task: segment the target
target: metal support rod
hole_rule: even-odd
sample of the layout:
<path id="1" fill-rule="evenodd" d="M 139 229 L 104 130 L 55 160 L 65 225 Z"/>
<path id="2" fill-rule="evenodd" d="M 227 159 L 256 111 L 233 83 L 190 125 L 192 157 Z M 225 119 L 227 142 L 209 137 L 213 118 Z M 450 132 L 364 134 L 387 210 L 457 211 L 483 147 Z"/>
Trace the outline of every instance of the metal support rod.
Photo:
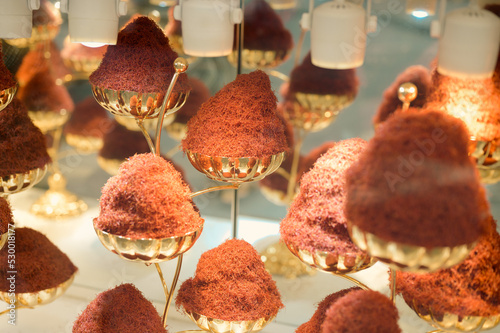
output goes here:
<path id="1" fill-rule="evenodd" d="M 361 282 L 356 279 L 353 278 L 349 276 L 348 275 L 335 273 L 334 275 L 341 277 L 353 283 L 360 288 L 364 290 L 370 290 L 370 288 Z"/>
<path id="2" fill-rule="evenodd" d="M 391 296 L 390 298 L 391 300 L 395 305 L 396 301 L 396 270 L 392 269 L 390 269 L 391 278 L 391 282 L 390 287 L 391 285 Z"/>
<path id="3" fill-rule="evenodd" d="M 232 238 L 237 238 L 238 234 L 238 224 L 239 206 L 238 193 L 238 189 L 235 189 L 233 193 L 233 198 L 231 210 L 232 222 L 233 226 L 232 231 Z"/>
<path id="4" fill-rule="evenodd" d="M 140 118 L 136 118 L 136 122 L 141 131 L 145 138 L 151 151 L 151 153 L 155 154 L 155 147 L 153 142 L 148 132 L 144 126 L 143 121 L 144 120 Z"/>
<path id="5" fill-rule="evenodd" d="M 207 188 L 203 190 L 198 191 L 191 194 L 190 197 L 193 198 L 200 195 L 216 191 L 228 189 L 238 189 L 240 185 L 239 183 L 235 183 L 235 184 L 226 185 L 218 186 Z"/>
<path id="6" fill-rule="evenodd" d="M 166 303 L 164 308 L 162 320 L 163 320 L 163 326 L 166 327 L 167 323 L 167 318 L 169 309 L 173 296 L 174 291 L 176 287 L 179 277 L 182 265 L 183 257 L 183 253 L 177 257 L 177 264 L 176 268 L 170 289 L 170 292 L 163 275 L 161 268 L 158 263 L 154 263 L 160 278 L 166 299 Z"/>

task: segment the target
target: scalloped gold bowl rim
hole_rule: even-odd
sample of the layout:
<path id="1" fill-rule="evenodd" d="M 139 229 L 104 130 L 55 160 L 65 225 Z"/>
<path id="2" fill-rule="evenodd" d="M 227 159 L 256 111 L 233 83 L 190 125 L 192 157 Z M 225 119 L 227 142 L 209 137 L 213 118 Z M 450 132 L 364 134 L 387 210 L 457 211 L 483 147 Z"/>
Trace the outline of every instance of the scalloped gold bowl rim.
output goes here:
<path id="1" fill-rule="evenodd" d="M 337 274 L 348 274 L 357 272 L 368 268 L 375 264 L 377 260 L 374 258 L 367 255 L 348 254 L 342 255 L 336 255 L 330 252 L 320 251 L 311 252 L 300 248 L 294 244 L 285 242 L 286 245 L 291 252 L 303 262 L 310 266 L 322 271 Z M 349 265 L 349 262 L 354 262 L 354 265 Z"/>
<path id="2" fill-rule="evenodd" d="M 417 301 L 413 301 L 411 307 L 416 314 L 431 325 L 435 327 L 446 331 L 447 332 L 478 332 L 482 330 L 488 330 L 497 326 L 500 322 L 500 314 L 488 317 L 476 316 L 464 316 L 460 319 L 458 315 L 447 313 L 444 314 L 442 320 L 438 320 L 430 307 L 428 310 L 428 314 L 424 314 L 418 311 Z"/>
<path id="3" fill-rule="evenodd" d="M 485 164 L 486 161 L 489 155 L 485 153 L 485 147 L 489 152 L 490 148 L 489 149 L 488 145 L 492 144 L 492 141 L 485 141 L 475 140 L 471 138 L 469 143 L 475 143 L 474 151 L 469 154 L 475 159 L 477 169 L 478 169 L 480 177 L 483 184 L 492 184 L 497 183 L 500 179 L 500 145 L 496 147 L 493 153 L 489 158 L 496 161 L 490 164 Z"/>
<path id="4" fill-rule="evenodd" d="M 71 133 L 66 133 L 65 138 L 67 144 L 75 148 L 80 152 L 88 154 L 92 153 L 97 152 L 103 147 L 103 139 L 97 137 L 80 135 Z"/>
<path id="5" fill-rule="evenodd" d="M 18 89 L 18 85 L 17 83 L 13 86 L 0 91 L 0 111 L 1 111 L 7 107 L 13 99 Z"/>
<path id="6" fill-rule="evenodd" d="M 157 118 L 162 107 L 164 97 L 166 92 L 161 92 L 143 93 L 134 91 L 118 90 L 108 89 L 91 84 L 91 89 L 95 99 L 100 105 L 114 115 L 127 117 L 148 119 Z M 172 92 L 166 106 L 166 111 L 165 116 L 173 113 L 183 106 L 189 96 L 189 92 Z M 130 101 L 134 96 L 137 100 L 137 103 L 141 102 L 140 111 L 136 114 L 132 113 L 132 110 L 136 108 L 136 106 L 132 107 Z M 147 103 L 151 103 L 150 107 Z"/>
<path id="7" fill-rule="evenodd" d="M 24 173 L 20 173 L 0 178 L 0 195 L 13 194 L 23 191 L 32 187 L 41 181 L 44 177 L 48 168 L 47 164 L 42 168 L 38 168 L 30 170 Z M 3 179 L 8 178 L 6 181 Z M 14 189 L 8 189 L 15 187 Z"/>
<path id="8" fill-rule="evenodd" d="M 474 247 L 476 242 L 460 245 L 453 247 L 440 247 L 428 248 L 388 241 L 381 239 L 375 235 L 362 230 L 348 221 L 348 230 L 352 240 L 358 247 L 387 265 L 396 270 L 410 272 L 432 272 L 437 270 L 451 267 L 463 261 Z"/>
<path id="9" fill-rule="evenodd" d="M 278 66 L 287 61 L 290 56 L 292 49 L 288 50 L 266 50 L 248 49 L 244 48 L 241 55 L 242 59 L 242 67 L 247 69 L 268 68 L 273 68 Z M 227 57 L 229 62 L 235 67 L 237 63 L 237 51 L 233 50 Z"/>
<path id="10" fill-rule="evenodd" d="M 94 227 L 96 233 L 99 239 L 105 248 L 126 260 L 145 263 L 157 263 L 173 259 L 187 251 L 192 247 L 201 234 L 203 225 L 198 229 L 181 236 L 167 237 L 159 239 L 147 238 L 134 239 L 127 237 L 111 234 Z"/>
<path id="11" fill-rule="evenodd" d="M 185 150 L 186 155 L 193 166 L 199 171 L 203 173 L 208 177 L 215 180 L 223 182 L 239 183 L 246 182 L 256 181 L 261 179 L 277 170 L 285 158 L 286 153 L 283 152 L 266 157 L 270 162 L 266 165 L 262 159 L 251 157 L 242 157 L 238 158 L 226 157 L 210 156 Z"/>
<path id="12" fill-rule="evenodd" d="M 69 279 L 55 287 L 46 289 L 37 292 L 25 293 L 15 293 L 15 299 L 17 302 L 16 306 L 30 307 L 31 308 L 41 305 L 47 304 L 53 301 L 62 295 L 68 288 L 72 283 L 74 279 L 76 273 L 74 273 Z M 0 291 L 0 299 L 4 300 L 5 302 L 10 303 L 11 298 L 9 296 L 9 292 Z"/>
<path id="13" fill-rule="evenodd" d="M 183 310 L 196 324 L 200 328 L 206 331 L 214 333 L 244 333 L 257 332 L 263 329 L 267 325 L 274 320 L 275 316 L 267 318 L 262 318 L 257 320 L 241 321 L 229 321 L 218 319 L 210 318 L 201 314 L 193 313 Z"/>

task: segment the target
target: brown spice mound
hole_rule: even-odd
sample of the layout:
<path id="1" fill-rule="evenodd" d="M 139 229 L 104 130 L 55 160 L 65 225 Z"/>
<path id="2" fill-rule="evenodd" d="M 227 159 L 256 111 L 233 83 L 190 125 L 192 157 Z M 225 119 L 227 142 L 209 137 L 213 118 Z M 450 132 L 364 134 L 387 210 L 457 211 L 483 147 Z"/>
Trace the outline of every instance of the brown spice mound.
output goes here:
<path id="1" fill-rule="evenodd" d="M 378 108 L 374 117 L 373 122 L 376 125 L 384 121 L 395 112 L 401 111 L 402 102 L 398 99 L 398 90 L 401 84 L 408 82 L 414 83 L 417 88 L 418 94 L 414 101 L 410 104 L 412 108 L 422 108 L 424 105 L 430 89 L 431 83 L 431 76 L 429 71 L 426 67 L 419 65 L 415 65 L 409 67 L 399 74 L 394 81 L 384 92 L 382 101 Z"/>
<path id="2" fill-rule="evenodd" d="M 258 253 L 250 244 L 243 240 L 231 239 L 213 249 L 203 253 L 199 260 L 194 278 L 190 278 L 182 283 L 176 297 L 176 307 L 183 307 L 186 311 L 200 314 L 212 318 L 228 321 L 247 321 L 274 317 L 283 306 L 278 289 L 270 274 L 266 271 Z"/>
<path id="3" fill-rule="evenodd" d="M 35 230 L 28 228 L 14 228 L 16 257 L 15 266 L 17 272 L 15 278 L 15 293 L 30 293 L 56 287 L 65 282 L 77 271 L 77 267 L 75 267 L 68 257 L 43 234 Z M 4 277 L 10 276 L 8 262 L 8 249 L 6 245 L 0 252 L 0 276 Z M 10 288 L 10 281 L 3 277 L 0 281 L 0 290 L 6 293 Z"/>
<path id="4" fill-rule="evenodd" d="M 0 43 L 0 91 L 10 88 L 16 85 L 17 83 L 14 78 L 12 74 L 6 66 L 3 59 L 3 56 L 2 47 Z"/>
<path id="5" fill-rule="evenodd" d="M 321 68 L 313 65 L 311 61 L 310 51 L 305 57 L 300 65 L 294 68 L 290 75 L 290 83 L 288 91 L 284 98 L 290 99 L 297 93 L 305 93 L 323 95 L 346 95 L 353 98 L 357 95 L 359 85 L 359 81 L 355 69 L 339 70 Z"/>
<path id="6" fill-rule="evenodd" d="M 480 239 L 465 261 L 453 267 L 426 274 L 418 274 L 402 272 L 397 272 L 397 290 L 403 297 L 409 306 L 413 306 L 412 302 L 416 301 L 418 311 L 425 315 L 429 314 L 429 309 L 432 309 L 433 315 L 440 321 L 445 313 L 458 315 L 460 319 L 465 316 L 500 316 L 500 236 L 496 230 L 496 224 L 492 217 L 488 217 L 488 230 Z"/>
<path id="7" fill-rule="evenodd" d="M 319 146 L 313 149 L 308 153 L 307 154 L 301 162 L 300 165 L 300 174 L 304 174 L 312 169 L 315 162 L 330 149 L 334 147 L 336 143 L 332 141 L 328 142 L 324 142 Z"/>
<path id="8" fill-rule="evenodd" d="M 22 62 L 15 75 L 21 87 L 27 84 L 37 72 L 44 71 L 50 71 L 53 77 L 57 79 L 63 80 L 65 76 L 71 74 L 70 70 L 65 66 L 56 42 L 50 41 L 48 50 L 50 53 L 50 58 L 46 60 L 45 55 L 47 50 L 45 43 L 40 43 L 36 45 L 34 49 L 30 50 L 23 58 Z"/>
<path id="9" fill-rule="evenodd" d="M 8 229 L 9 229 L 9 225 L 13 225 L 14 223 L 12 212 L 9 202 L 3 197 L 0 197 L 0 235 L 3 234 L 7 233 Z"/>
<path id="10" fill-rule="evenodd" d="M 500 137 L 500 87 L 497 86 L 492 78 L 482 79 L 462 79 L 441 75 L 435 69 L 432 74 L 432 85 L 427 102 L 426 107 L 441 111 L 463 120 L 468 128 L 469 134 L 479 141 L 487 141 L 498 140 Z"/>
<path id="11" fill-rule="evenodd" d="M 326 312 L 326 317 L 321 328 L 321 333 L 357 333 L 361 332 L 380 333 L 400 333 L 401 331 L 398 325 L 399 314 L 395 306 L 390 299 L 377 291 L 367 290 L 358 290 L 347 294 L 334 303 Z"/>
<path id="12" fill-rule="evenodd" d="M 119 32 L 116 45 L 109 45 L 99 68 L 91 74 L 89 80 L 92 85 L 114 90 L 119 90 L 154 93 L 155 92 L 167 92 L 171 80 L 175 72 L 173 64 L 178 55 L 171 49 L 168 38 L 162 30 L 153 20 L 143 16 L 139 16 Z M 188 92 L 190 89 L 186 74 L 181 74 L 178 79 L 173 92 Z"/>
<path id="13" fill-rule="evenodd" d="M 141 132 L 129 130 L 114 120 L 113 119 L 110 129 L 104 134 L 103 141 L 103 146 L 99 152 L 99 156 L 109 159 L 125 159 L 135 154 L 148 153 L 150 149 L 144 137 Z"/>
<path id="14" fill-rule="evenodd" d="M 347 230 L 347 221 L 343 211 L 345 196 L 345 174 L 347 169 L 358 159 L 366 144 L 364 140 L 357 138 L 338 142 L 334 147 L 329 150 L 316 161 L 313 168 L 308 172 L 304 174 L 300 181 L 300 191 L 290 206 L 287 216 L 280 222 L 280 230 L 281 238 L 284 242 L 293 244 L 304 250 L 312 252 L 317 251 L 323 251 L 343 255 L 361 255 L 365 253 L 357 248 L 351 240 Z"/>
<path id="15" fill-rule="evenodd" d="M 483 204 L 484 196 L 475 167 L 468 155 L 468 133 L 462 121 L 439 111 L 419 111 L 396 114 L 381 125 L 358 160 L 347 172 L 347 196 L 345 210 L 347 219 L 364 231 L 375 235 L 384 240 L 428 248 L 437 247 L 449 247 L 471 243 L 477 240 L 483 229 L 483 221 L 489 213 Z"/>
<path id="16" fill-rule="evenodd" d="M 102 190 L 102 195 L 100 199 L 100 215 L 94 219 L 94 227 L 109 233 L 135 239 L 144 238 L 153 238 L 158 239 L 177 236 L 181 236 L 199 229 L 203 224 L 203 220 L 195 208 L 190 196 L 189 188 L 182 179 L 180 174 L 171 163 L 161 157 L 148 153 L 133 156 L 121 165 L 117 175 L 109 178 Z"/>
<path id="17" fill-rule="evenodd" d="M 245 49 L 270 51 L 287 51 L 292 49 L 294 45 L 293 38 L 291 32 L 286 29 L 280 17 L 272 8 L 266 0 L 253 0 L 244 5 L 244 20 L 243 41 Z"/>
<path id="18" fill-rule="evenodd" d="M 22 173 L 38 168 L 42 168 L 51 161 L 47 152 L 47 148 L 45 138 L 41 131 L 35 126 L 29 117 L 25 106 L 15 97 L 12 102 L 0 113 L 0 150 L 2 154 L 0 161 L 0 176 L 3 177 L 15 174 Z"/>
<path id="19" fill-rule="evenodd" d="M 146 332 L 151 333 L 163 333 L 168 332 L 163 326 L 161 318 L 152 303 L 146 299 L 140 291 L 133 284 L 123 284 L 114 288 L 98 294 L 94 300 L 89 304 L 76 320 L 73 326 L 72 333 L 111 333 L 115 332 L 128 333 Z"/>
<path id="20" fill-rule="evenodd" d="M 19 93 L 19 97 L 23 102 L 29 111 L 53 112 L 57 113 L 72 112 L 74 108 L 74 103 L 68 91 L 65 86 L 57 84 L 55 79 L 47 68 L 46 70 L 37 72 L 24 87 Z"/>
<path id="21" fill-rule="evenodd" d="M 207 101 L 210 97 L 210 92 L 206 85 L 200 80 L 195 78 L 190 77 L 189 82 L 192 88 L 188 98 L 185 103 L 175 114 L 175 122 L 185 124 L 196 114 L 203 103 Z"/>
<path id="22" fill-rule="evenodd" d="M 248 74 L 239 74 L 234 81 L 228 84 L 202 105 L 197 114 L 188 123 L 188 129 L 186 137 L 182 142 L 183 149 L 210 156 L 229 157 L 239 158 L 244 157 L 253 157 L 260 158 L 280 153 L 287 150 L 287 143 L 283 125 L 277 114 L 277 100 L 272 90 L 268 75 L 262 71 L 257 70 Z"/>
<path id="23" fill-rule="evenodd" d="M 295 332 L 296 333 L 317 333 L 321 331 L 321 327 L 326 317 L 326 312 L 330 306 L 342 297 L 353 291 L 362 290 L 357 287 L 352 287 L 354 288 L 345 289 L 329 295 L 325 298 L 318 304 L 317 309 L 309 321 L 299 326 Z"/>
<path id="24" fill-rule="evenodd" d="M 108 116 L 108 112 L 97 102 L 93 96 L 90 96 L 76 104 L 74 111 L 71 116 L 71 117 L 65 125 L 64 129 L 64 133 L 81 135 L 87 137 L 103 138 L 105 134 L 109 132 L 113 127 L 113 120 Z"/>

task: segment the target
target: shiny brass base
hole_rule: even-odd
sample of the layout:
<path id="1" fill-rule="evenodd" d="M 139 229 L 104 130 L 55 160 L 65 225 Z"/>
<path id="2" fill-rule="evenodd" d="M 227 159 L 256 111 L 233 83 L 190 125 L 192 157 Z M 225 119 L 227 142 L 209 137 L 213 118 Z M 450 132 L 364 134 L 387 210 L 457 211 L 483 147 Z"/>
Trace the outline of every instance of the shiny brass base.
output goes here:
<path id="1" fill-rule="evenodd" d="M 15 95 L 17 91 L 18 86 L 17 84 L 12 87 L 8 88 L 5 89 L 0 91 L 0 111 L 2 110 L 11 102 Z"/>
<path id="2" fill-rule="evenodd" d="M 206 316 L 185 311 L 186 313 L 202 330 L 214 333 L 244 333 L 257 332 L 263 329 L 269 323 L 274 320 L 274 317 L 266 318 L 262 318 L 258 320 L 242 321 L 228 321 L 206 317 Z"/>
<path id="3" fill-rule="evenodd" d="M 62 218 L 80 215 L 87 210 L 88 206 L 85 202 L 81 200 L 75 195 L 65 190 L 48 190 L 31 206 L 30 212 L 35 215 L 47 218 Z"/>

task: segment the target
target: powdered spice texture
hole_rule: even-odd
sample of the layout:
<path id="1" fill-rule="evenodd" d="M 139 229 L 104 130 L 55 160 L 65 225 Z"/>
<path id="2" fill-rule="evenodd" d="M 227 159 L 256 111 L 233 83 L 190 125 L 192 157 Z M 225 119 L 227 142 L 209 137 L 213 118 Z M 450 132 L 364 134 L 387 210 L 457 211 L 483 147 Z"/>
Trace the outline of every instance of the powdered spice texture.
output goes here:
<path id="1" fill-rule="evenodd" d="M 123 284 L 101 293 L 87 306 L 74 323 L 72 333 L 136 333 L 140 332 L 157 333 L 164 333 L 169 332 L 162 326 L 162 320 L 154 306 L 143 295 L 133 284 Z"/>
<path id="2" fill-rule="evenodd" d="M 0 44 L 0 91 L 3 90 L 14 87 L 17 83 L 15 80 L 13 75 L 6 66 L 4 62 L 3 57 L 2 47 Z"/>
<path id="3" fill-rule="evenodd" d="M 338 255 L 346 255 L 355 256 L 364 254 L 351 240 L 347 230 L 347 222 L 344 212 L 345 190 L 345 172 L 359 157 L 366 145 L 366 141 L 356 138 L 338 142 L 317 160 L 311 170 L 303 175 L 300 181 L 300 188 L 296 197 L 290 206 L 287 215 L 280 223 L 280 230 L 281 238 L 285 243 L 289 243 L 309 252 L 322 251 L 328 252 Z"/>
<path id="4" fill-rule="evenodd" d="M 358 333 L 362 332 L 379 333 L 400 333 L 401 331 L 398 325 L 399 314 L 394 304 L 385 296 L 378 292 L 370 290 L 358 290 L 349 293 L 338 300 L 326 311 L 326 317 L 321 327 L 321 333 Z"/>
<path id="5" fill-rule="evenodd" d="M 232 239 L 225 242 L 217 247 L 202 254 L 197 265 L 195 276 L 183 282 L 176 297 L 176 307 L 182 307 L 185 311 L 200 314 L 212 318 L 227 321 L 246 321 L 264 318 L 273 318 L 283 306 L 275 283 L 270 274 L 266 271 L 258 253 L 250 244 L 243 240 Z"/>
<path id="6" fill-rule="evenodd" d="M 384 240 L 428 248 L 437 247 L 451 247 L 463 244 L 469 244 L 477 240 L 484 227 L 483 223 L 489 212 L 484 203 L 484 194 L 474 165 L 468 155 L 468 133 L 462 121 L 438 111 L 422 111 L 396 114 L 382 123 L 360 157 L 347 172 L 347 194 L 345 212 L 347 219 L 364 231 L 375 235 Z"/>
<path id="7" fill-rule="evenodd" d="M 496 223 L 490 216 L 487 231 L 480 239 L 465 261 L 453 267 L 426 274 L 418 274 L 402 272 L 397 272 L 397 292 L 401 294 L 409 306 L 413 307 L 413 300 L 420 314 L 427 315 L 431 308 L 434 317 L 441 321 L 445 313 L 458 315 L 460 319 L 466 316 L 474 316 L 487 317 L 500 315 L 500 236 L 496 230 Z"/>
<path id="8" fill-rule="evenodd" d="M 171 49 L 168 38 L 157 24 L 152 20 L 144 16 L 140 16 L 123 28 L 119 33 L 116 45 L 109 45 L 99 68 L 90 75 L 89 80 L 92 85 L 113 90 L 122 90 L 149 93 L 166 92 L 175 71 L 173 64 L 178 55 Z M 188 92 L 190 88 L 186 74 L 181 74 L 178 79 L 173 92 Z"/>
<path id="9" fill-rule="evenodd" d="M 9 228 L 9 225 L 13 225 L 14 222 L 13 219 L 12 211 L 9 203 L 5 198 L 1 197 L 0 198 L 0 235 L 3 234 L 7 233 Z"/>
<path id="10" fill-rule="evenodd" d="M 30 293 L 56 287 L 70 279 L 77 269 L 66 255 L 51 242 L 46 236 L 35 230 L 28 228 L 15 228 L 15 238 L 16 260 L 15 264 L 17 273 L 15 283 L 16 284 L 15 293 Z M 6 278 L 10 269 L 8 265 L 8 249 L 6 245 L 0 252 L 0 290 L 6 293 L 10 288 L 10 281 Z"/>
<path id="11" fill-rule="evenodd" d="M 182 142 L 183 149 L 210 156 L 227 157 L 252 157 L 261 158 L 287 151 L 287 141 L 284 126 L 277 113 L 277 99 L 272 90 L 269 78 L 263 71 L 258 70 L 247 74 L 241 74 L 232 82 L 228 84 L 202 105 L 195 116 L 188 123 L 188 129 L 186 137 Z"/>
<path id="12" fill-rule="evenodd" d="M 51 161 L 47 152 L 47 148 L 45 138 L 41 131 L 35 126 L 29 117 L 26 108 L 19 99 L 15 98 L 0 114 L 0 150 L 2 154 L 0 161 L 0 176 L 3 177 L 20 173 L 24 173 L 38 168 L 42 168 Z"/>
<path id="13" fill-rule="evenodd" d="M 94 219 L 94 227 L 109 233 L 134 239 L 145 238 L 151 238 L 158 239 L 183 235 L 197 230 L 202 226 L 203 221 L 190 198 L 190 192 L 189 188 L 182 179 L 180 174 L 171 163 L 158 156 L 148 153 L 133 156 L 121 165 L 117 175 L 110 178 L 103 188 L 100 200 L 100 215 Z"/>

